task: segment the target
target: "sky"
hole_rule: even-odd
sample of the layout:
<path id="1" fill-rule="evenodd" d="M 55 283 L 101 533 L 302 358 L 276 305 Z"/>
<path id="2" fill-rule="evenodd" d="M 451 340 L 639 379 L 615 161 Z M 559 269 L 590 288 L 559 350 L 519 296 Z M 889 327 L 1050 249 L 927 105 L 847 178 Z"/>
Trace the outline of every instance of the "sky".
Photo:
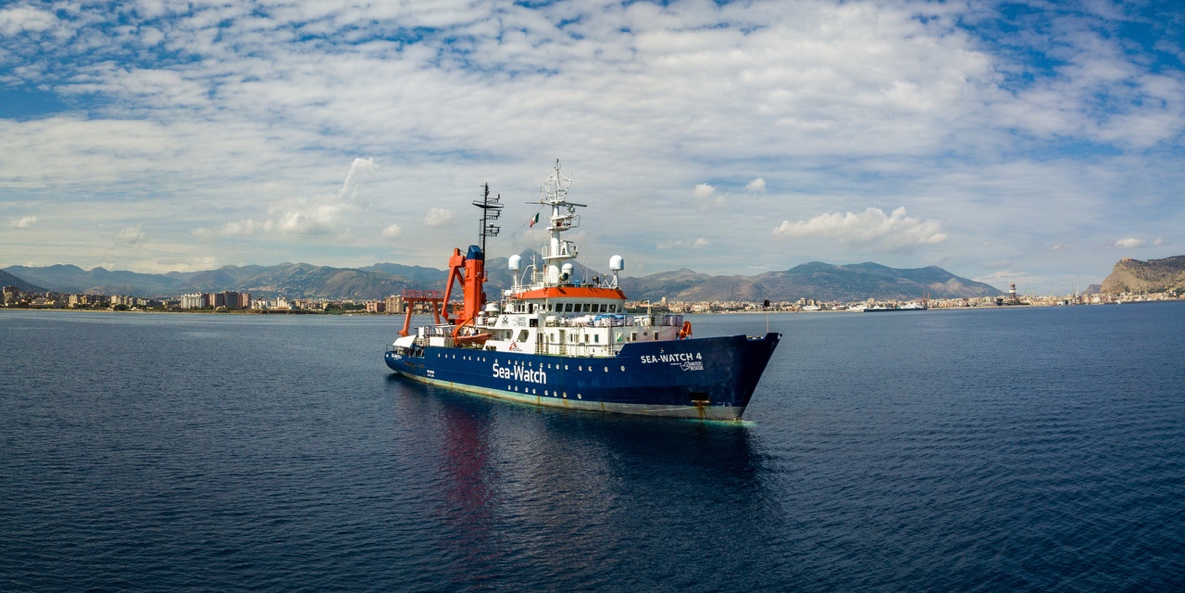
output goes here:
<path id="1" fill-rule="evenodd" d="M 489 258 L 542 246 L 546 235 L 526 223 L 537 212 L 540 187 L 558 161 L 573 181 L 568 199 L 587 205 L 573 238 L 586 265 L 604 270 L 615 253 L 625 257 L 627 277 L 687 268 L 710 274 L 753 275 L 815 261 L 839 264 L 874 262 L 898 268 L 942 267 L 955 274 L 1026 294 L 1064 294 L 1102 281 L 1120 258 L 1153 259 L 1185 254 L 1185 6 L 1177 2 L 1057 2 L 769 1 L 225 0 L 0 1 L 0 267 L 64 264 L 155 273 L 298 261 L 345 268 L 388 262 L 444 268 L 452 248 L 475 244 L 483 184 L 505 204 L 501 235 L 488 241 Z"/>

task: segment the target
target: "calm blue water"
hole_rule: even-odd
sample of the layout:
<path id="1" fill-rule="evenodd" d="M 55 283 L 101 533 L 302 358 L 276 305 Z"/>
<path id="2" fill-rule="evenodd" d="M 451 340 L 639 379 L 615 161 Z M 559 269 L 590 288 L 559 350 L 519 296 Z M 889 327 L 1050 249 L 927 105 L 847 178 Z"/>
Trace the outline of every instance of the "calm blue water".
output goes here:
<path id="1" fill-rule="evenodd" d="M 2 311 L 0 322 L 0 591 L 463 591 L 478 590 L 717 591 L 1182 591 L 1185 579 L 1185 303 L 1151 305 L 880 314 L 806 314 L 769 316 L 769 328 L 786 334 L 741 425 L 611 417 L 495 402 L 404 382 L 390 376 L 382 361 L 383 346 L 398 330 L 395 318 L 221 316 Z M 695 318 L 696 335 L 765 331 L 763 315 Z"/>

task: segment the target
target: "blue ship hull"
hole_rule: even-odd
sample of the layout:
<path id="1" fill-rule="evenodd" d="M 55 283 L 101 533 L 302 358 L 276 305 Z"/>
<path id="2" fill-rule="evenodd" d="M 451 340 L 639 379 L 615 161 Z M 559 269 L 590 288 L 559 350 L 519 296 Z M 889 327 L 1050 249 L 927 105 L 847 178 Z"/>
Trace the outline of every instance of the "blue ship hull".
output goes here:
<path id="1" fill-rule="evenodd" d="M 782 334 L 769 333 L 762 337 L 730 336 L 626 344 L 616 357 L 569 357 L 471 349 L 427 347 L 413 354 L 387 351 L 384 360 L 393 371 L 414 380 L 486 396 L 544 406 L 604 412 L 705 419 L 734 420 L 740 419 Z"/>

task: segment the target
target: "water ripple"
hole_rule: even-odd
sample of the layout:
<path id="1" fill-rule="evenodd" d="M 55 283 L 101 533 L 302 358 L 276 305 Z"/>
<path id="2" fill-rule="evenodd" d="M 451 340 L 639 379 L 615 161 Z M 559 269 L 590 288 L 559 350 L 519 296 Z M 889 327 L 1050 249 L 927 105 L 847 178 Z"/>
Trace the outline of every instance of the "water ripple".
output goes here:
<path id="1" fill-rule="evenodd" d="M 771 316 L 771 328 L 786 334 L 742 424 L 729 425 L 600 416 L 493 402 L 394 379 L 381 366 L 381 345 L 393 335 L 395 323 L 383 318 L 265 318 L 0 312 L 4 337 L 20 342 L 0 364 L 0 591 L 581 590 L 614 591 L 1185 591 L 1185 366 L 1179 364 L 1185 306 L 1165 306 L 950 312 L 895 316 Z M 696 319 L 697 335 L 764 332 L 765 318 L 731 316 Z"/>

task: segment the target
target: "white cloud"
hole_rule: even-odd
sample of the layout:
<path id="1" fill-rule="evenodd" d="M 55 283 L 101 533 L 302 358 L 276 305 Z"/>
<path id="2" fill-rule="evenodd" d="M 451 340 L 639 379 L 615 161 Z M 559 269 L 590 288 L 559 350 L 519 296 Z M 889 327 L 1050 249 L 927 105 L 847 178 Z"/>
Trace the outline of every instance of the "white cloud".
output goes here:
<path id="1" fill-rule="evenodd" d="M 705 210 L 714 207 L 719 207 L 724 205 L 726 201 L 725 196 L 717 193 L 715 187 L 705 183 L 700 183 L 693 189 L 692 194 L 698 203 L 700 209 Z"/>
<path id="2" fill-rule="evenodd" d="M 143 240 L 145 236 L 138 225 L 133 227 L 126 227 L 118 232 L 118 238 L 120 242 L 130 245 L 134 245 Z"/>
<path id="3" fill-rule="evenodd" d="M 14 219 L 10 220 L 10 227 L 17 229 L 27 229 L 31 227 L 39 221 L 38 216 L 28 215 L 30 216 L 25 216 L 18 219 Z"/>
<path id="4" fill-rule="evenodd" d="M 756 178 L 749 182 L 746 186 L 746 191 L 753 193 L 764 193 L 766 190 L 766 181 L 762 178 Z"/>
<path id="5" fill-rule="evenodd" d="M 14 6 L 0 11 L 0 33 L 9 37 L 14 36 L 24 31 L 39 32 L 46 31 L 56 26 L 57 20 L 53 13 L 28 6 Z"/>
<path id="6" fill-rule="evenodd" d="M 705 183 L 701 183 L 696 186 L 693 191 L 693 196 L 697 199 L 702 200 L 706 200 L 710 198 L 715 194 L 716 188 L 713 186 Z"/>
<path id="7" fill-rule="evenodd" d="M 1142 247 L 1146 245 L 1146 241 L 1139 239 L 1130 237 L 1117 240 L 1110 246 L 1120 249 L 1133 249 Z"/>
<path id="8" fill-rule="evenodd" d="M 226 223 L 219 232 L 220 237 L 251 237 L 259 232 L 298 237 L 327 237 L 346 238 L 351 223 L 362 223 L 361 214 L 371 205 L 359 200 L 359 179 L 373 173 L 378 168 L 373 159 L 355 158 L 341 186 L 335 193 L 312 197 L 283 200 L 272 203 L 268 209 L 268 218 L 261 223 L 249 218 L 239 221 Z"/>
<path id="9" fill-rule="evenodd" d="M 424 224 L 429 227 L 439 227 L 447 225 L 454 219 L 455 213 L 451 210 L 444 208 L 431 208 L 425 216 L 424 220 Z"/>
<path id="10" fill-rule="evenodd" d="M 322 198 L 300 199 L 277 205 L 269 209 L 270 218 L 263 224 L 264 231 L 297 236 L 326 236 L 338 234 L 345 230 L 342 225 L 346 215 L 356 209 L 350 204 L 338 202 L 336 196 L 327 196 Z"/>
<path id="11" fill-rule="evenodd" d="M 772 231 L 774 235 L 788 238 L 819 237 L 833 239 L 847 245 L 880 245 L 892 250 L 906 249 L 914 246 L 939 243 L 947 240 L 947 235 L 942 232 L 940 222 L 909 217 L 904 207 L 897 208 L 888 216 L 879 208 L 871 207 L 862 212 L 830 213 L 821 214 L 811 219 L 794 222 L 784 221 Z"/>
<path id="12" fill-rule="evenodd" d="M 684 240 L 678 240 L 661 243 L 655 246 L 660 250 L 681 249 L 699 249 L 713 245 L 708 239 L 701 237 L 690 241 Z"/>
<path id="13" fill-rule="evenodd" d="M 381 236 L 386 239 L 394 239 L 400 236 L 402 229 L 398 224 L 393 224 L 388 226 L 381 231 Z"/>
<path id="14" fill-rule="evenodd" d="M 221 236 L 236 237 L 248 237 L 253 235 L 263 227 L 251 219 L 248 219 L 237 222 L 230 222 L 225 225 L 221 231 Z"/>
<path id="15" fill-rule="evenodd" d="M 368 176 L 374 173 L 378 168 L 373 158 L 355 158 L 352 163 L 349 171 L 337 196 L 339 200 L 356 201 L 358 196 L 357 179 L 361 177 Z"/>

